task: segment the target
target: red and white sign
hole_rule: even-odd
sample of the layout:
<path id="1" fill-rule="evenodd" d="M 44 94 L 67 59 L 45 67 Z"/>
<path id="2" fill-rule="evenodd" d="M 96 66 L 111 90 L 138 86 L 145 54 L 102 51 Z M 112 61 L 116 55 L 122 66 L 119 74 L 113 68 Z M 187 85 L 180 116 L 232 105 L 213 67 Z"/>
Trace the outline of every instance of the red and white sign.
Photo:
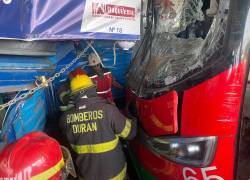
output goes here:
<path id="1" fill-rule="evenodd" d="M 111 16 L 124 17 L 128 17 L 135 18 L 136 13 L 136 9 L 132 7 L 123 6 L 119 6 L 110 4 L 96 3 L 92 3 L 92 15 L 95 16 Z"/>
<path id="2" fill-rule="evenodd" d="M 86 0 L 86 2 L 82 21 L 81 32 L 88 32 L 111 33 L 118 34 L 135 35 L 140 35 L 140 22 L 141 4 L 141 0 Z"/>

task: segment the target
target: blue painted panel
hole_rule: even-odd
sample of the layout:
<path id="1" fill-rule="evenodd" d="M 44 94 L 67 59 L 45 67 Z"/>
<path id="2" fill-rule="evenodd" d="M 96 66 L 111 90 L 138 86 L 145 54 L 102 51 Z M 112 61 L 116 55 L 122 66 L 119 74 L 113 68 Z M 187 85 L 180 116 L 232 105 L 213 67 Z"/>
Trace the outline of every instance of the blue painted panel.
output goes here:
<path id="1" fill-rule="evenodd" d="M 29 69 L 29 70 L 33 69 L 42 70 L 46 69 L 50 70 L 53 69 L 53 65 L 48 57 L 44 57 L 40 56 L 36 57 L 26 56 L 17 56 L 1 55 L 0 58 L 0 71 L 7 70 Z"/>
<path id="2" fill-rule="evenodd" d="M 38 76 L 51 76 L 55 71 L 56 65 L 55 56 L 17 56 L 4 55 L 0 55 L 0 92 L 9 91 L 12 89 L 16 91 L 17 90 L 26 89 L 25 87 L 29 86 L 34 83 L 34 82 Z"/>
<path id="3" fill-rule="evenodd" d="M 9 108 L 8 113 L 6 117 L 5 122 L 3 127 L 2 136 L 3 139 L 10 143 L 20 138 L 24 135 L 30 132 L 35 131 L 43 131 L 44 129 L 45 124 L 46 120 L 46 107 L 45 92 L 44 90 L 40 90 L 33 94 L 34 95 L 27 99 L 23 101 L 20 101 L 14 105 L 10 107 Z M 21 93 L 17 94 L 21 96 Z"/>
<path id="4" fill-rule="evenodd" d="M 17 95 L 19 96 L 26 91 L 25 90 L 30 89 L 34 83 L 37 76 L 41 76 L 43 75 L 48 77 L 54 74 L 56 66 L 56 61 L 55 56 L 20 56 L 0 55 L 0 93 L 20 91 Z M 11 142 L 21 137 L 27 133 L 38 130 L 43 132 L 46 121 L 46 115 L 49 107 L 46 103 L 46 93 L 50 93 L 47 89 L 43 89 L 38 91 L 32 96 L 25 100 L 19 102 L 9 108 L 7 116 L 6 114 L 5 122 L 3 127 L 2 136 L 7 142 Z M 53 103 L 53 101 L 49 102 L 48 103 Z"/>

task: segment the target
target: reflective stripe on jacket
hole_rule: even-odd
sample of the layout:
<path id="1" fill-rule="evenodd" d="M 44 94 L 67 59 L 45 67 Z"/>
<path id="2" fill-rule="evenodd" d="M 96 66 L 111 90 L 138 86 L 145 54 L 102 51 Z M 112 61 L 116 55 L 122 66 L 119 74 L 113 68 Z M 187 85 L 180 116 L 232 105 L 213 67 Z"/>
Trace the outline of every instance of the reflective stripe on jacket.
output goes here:
<path id="1" fill-rule="evenodd" d="M 119 141 L 119 137 L 127 139 L 130 139 L 134 137 L 136 132 L 136 122 L 123 116 L 116 107 L 110 104 L 106 100 L 99 97 L 92 97 L 94 98 L 81 99 L 77 102 L 75 107 L 63 114 L 60 121 L 60 126 L 66 134 L 67 138 L 73 149 L 78 155 L 76 163 L 83 179 L 93 180 L 103 180 L 112 179 L 123 180 L 126 174 L 126 161 Z"/>

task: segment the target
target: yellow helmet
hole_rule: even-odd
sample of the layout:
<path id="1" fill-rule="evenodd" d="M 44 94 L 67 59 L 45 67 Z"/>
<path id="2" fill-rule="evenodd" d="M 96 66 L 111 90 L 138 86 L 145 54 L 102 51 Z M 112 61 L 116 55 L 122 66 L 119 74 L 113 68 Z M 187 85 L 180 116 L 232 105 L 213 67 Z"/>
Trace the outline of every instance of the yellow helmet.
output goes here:
<path id="1" fill-rule="evenodd" d="M 79 91 L 82 90 L 89 88 L 94 86 L 94 84 L 90 78 L 86 75 L 77 75 L 71 79 L 70 83 L 71 93 L 74 94 Z"/>

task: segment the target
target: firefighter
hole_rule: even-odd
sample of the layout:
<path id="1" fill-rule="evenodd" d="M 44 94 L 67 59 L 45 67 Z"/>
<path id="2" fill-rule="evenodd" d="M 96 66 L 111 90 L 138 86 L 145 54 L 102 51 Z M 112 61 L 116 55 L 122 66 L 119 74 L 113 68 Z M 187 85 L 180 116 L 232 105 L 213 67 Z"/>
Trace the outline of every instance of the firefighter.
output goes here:
<path id="1" fill-rule="evenodd" d="M 10 179 L 30 180 L 52 179 L 57 180 L 61 179 L 64 166 L 64 161 L 63 156 L 60 145 L 57 141 L 52 138 L 41 132 L 34 132 L 27 134 L 23 137 L 15 142 L 6 146 L 0 153 L 0 179 Z"/>
<path id="2" fill-rule="evenodd" d="M 112 76 L 111 72 L 107 69 L 103 67 L 99 55 L 98 57 L 95 53 L 91 53 L 88 57 L 88 65 L 90 68 L 88 75 L 97 85 L 97 94 L 102 97 L 109 100 L 111 102 L 113 102 L 112 92 L 111 89 L 113 85 L 114 87 L 122 90 L 123 88 L 123 86 L 116 81 Z"/>
<path id="3" fill-rule="evenodd" d="M 69 77 L 67 81 L 63 82 L 60 86 L 58 90 L 59 97 L 60 103 L 61 101 L 60 110 L 62 111 L 66 111 L 66 110 L 71 108 L 73 104 L 71 100 L 70 93 L 71 92 L 70 89 L 70 80 L 76 76 L 79 75 L 86 75 L 85 71 L 84 71 L 79 67 L 77 67 L 77 68 L 69 73 Z"/>
<path id="4" fill-rule="evenodd" d="M 70 82 L 70 86 L 72 93 L 72 97 L 74 97 L 75 106 L 63 114 L 60 120 L 60 126 L 63 132 L 65 132 L 68 140 L 73 150 L 77 153 L 76 164 L 79 170 L 79 174 L 83 179 L 94 180 L 99 180 L 116 179 L 121 180 L 125 179 L 127 166 L 126 162 L 119 139 L 119 137 L 125 139 L 132 139 L 136 133 L 136 120 L 129 119 L 122 115 L 116 107 L 108 102 L 107 100 L 97 96 L 96 87 L 90 78 L 86 75 L 76 75 Z"/>

